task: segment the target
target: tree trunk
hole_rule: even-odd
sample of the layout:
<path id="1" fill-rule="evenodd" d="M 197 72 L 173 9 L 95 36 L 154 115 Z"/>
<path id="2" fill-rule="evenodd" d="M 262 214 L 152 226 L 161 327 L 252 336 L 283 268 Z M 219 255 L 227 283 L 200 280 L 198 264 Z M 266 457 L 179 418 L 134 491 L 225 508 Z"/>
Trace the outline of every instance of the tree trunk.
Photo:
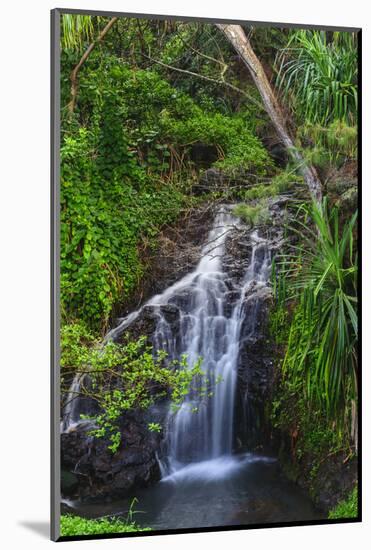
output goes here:
<path id="1" fill-rule="evenodd" d="M 113 16 L 107 24 L 94 42 L 92 42 L 82 56 L 79 62 L 75 67 L 71 73 L 70 79 L 71 81 L 71 99 L 68 108 L 70 115 L 73 113 L 76 104 L 78 88 L 78 82 L 77 78 L 79 70 L 83 64 L 87 59 L 97 44 L 102 41 L 107 33 L 113 25 L 118 18 Z"/>
<path id="2" fill-rule="evenodd" d="M 268 79 L 260 62 L 253 50 L 249 41 L 246 36 L 244 31 L 240 25 L 220 24 L 215 25 L 220 29 L 230 42 L 238 53 L 249 70 L 263 101 L 265 109 L 269 116 L 275 128 L 280 139 L 286 148 L 290 156 L 298 165 L 298 169 L 303 177 L 309 189 L 311 196 L 317 203 L 321 203 L 322 197 L 321 183 L 314 167 L 306 164 L 301 154 L 294 144 L 288 132 L 282 112 Z"/>

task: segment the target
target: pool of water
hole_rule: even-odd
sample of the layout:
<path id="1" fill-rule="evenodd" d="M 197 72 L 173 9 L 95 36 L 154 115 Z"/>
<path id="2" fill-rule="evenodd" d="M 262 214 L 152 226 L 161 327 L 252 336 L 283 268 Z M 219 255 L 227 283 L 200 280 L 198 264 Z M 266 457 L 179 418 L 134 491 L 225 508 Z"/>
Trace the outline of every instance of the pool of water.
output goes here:
<path id="1" fill-rule="evenodd" d="M 139 490 L 135 495 L 138 501 L 135 505 L 134 519 L 142 526 L 157 530 L 185 529 L 287 522 L 325 519 L 325 515 L 315 508 L 308 496 L 282 474 L 277 461 L 271 458 L 248 453 L 242 455 L 222 457 L 197 463 L 185 465 L 177 464 L 173 471 L 153 487 Z M 84 517 L 93 518 L 105 516 L 121 516 L 126 518 L 133 497 L 109 503 L 72 503 L 76 513 Z"/>

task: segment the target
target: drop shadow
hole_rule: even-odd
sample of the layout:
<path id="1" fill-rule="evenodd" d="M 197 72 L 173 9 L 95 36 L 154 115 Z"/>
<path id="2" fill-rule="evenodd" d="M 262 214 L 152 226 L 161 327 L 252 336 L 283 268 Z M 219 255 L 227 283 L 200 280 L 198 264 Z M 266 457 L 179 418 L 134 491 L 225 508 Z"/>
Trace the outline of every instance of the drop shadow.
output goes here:
<path id="1" fill-rule="evenodd" d="M 37 534 L 43 538 L 45 538 L 49 539 L 50 537 L 50 526 L 49 522 L 35 521 L 21 521 L 17 524 Z"/>

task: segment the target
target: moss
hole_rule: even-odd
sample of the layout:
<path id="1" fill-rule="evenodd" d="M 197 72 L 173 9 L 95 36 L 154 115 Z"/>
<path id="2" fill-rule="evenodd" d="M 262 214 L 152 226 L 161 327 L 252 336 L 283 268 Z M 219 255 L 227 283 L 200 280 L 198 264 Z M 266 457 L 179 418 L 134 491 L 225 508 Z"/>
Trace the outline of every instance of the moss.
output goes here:
<path id="1" fill-rule="evenodd" d="M 338 505 L 332 509 L 329 513 L 329 519 L 341 519 L 358 518 L 358 489 L 356 485 L 349 495 L 348 498 L 338 503 Z"/>

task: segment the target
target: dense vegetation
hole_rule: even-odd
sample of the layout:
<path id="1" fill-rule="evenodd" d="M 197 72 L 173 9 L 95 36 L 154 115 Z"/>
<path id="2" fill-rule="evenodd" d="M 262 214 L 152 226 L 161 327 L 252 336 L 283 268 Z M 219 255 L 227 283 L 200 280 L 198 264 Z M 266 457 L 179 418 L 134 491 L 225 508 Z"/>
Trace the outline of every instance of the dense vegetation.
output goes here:
<path id="1" fill-rule="evenodd" d="M 326 201 L 321 209 L 316 206 L 299 211 L 304 216 L 305 224 L 298 218 L 292 231 L 301 233 L 302 244 L 293 246 L 288 254 L 281 258 L 281 270 L 276 287 L 276 305 L 271 317 L 271 330 L 277 342 L 283 349 L 281 370 L 282 376 L 279 390 L 273 403 L 272 418 L 275 425 L 290 435 L 296 470 L 294 477 L 299 474 L 301 462 L 310 457 L 311 465 L 310 477 L 312 490 L 321 464 L 329 457 L 344 453 L 346 463 L 357 451 L 358 438 L 357 431 L 358 368 L 357 361 L 357 262 L 354 253 L 353 235 L 356 218 L 356 212 L 343 226 L 339 236 L 339 212 L 335 206 L 329 214 Z M 308 229 L 308 218 L 313 220 L 313 229 Z"/>
<path id="2" fill-rule="evenodd" d="M 106 45 L 103 51 L 93 53 L 88 60 L 89 68 L 80 74 L 78 108 L 71 118 L 65 109 L 63 119 L 61 193 L 61 239 L 62 243 L 61 264 L 62 277 L 61 281 L 63 317 L 67 322 L 78 318 L 96 330 L 105 330 L 114 304 L 128 296 L 139 283 L 144 271 L 140 256 L 139 246 L 155 246 L 155 238 L 161 226 L 176 219 L 182 209 L 193 204 L 190 189 L 198 172 L 192 160 L 192 152 L 198 144 L 215 148 L 215 166 L 232 172 L 235 168 L 263 175 L 271 165 L 267 152 L 253 132 L 255 122 L 247 109 L 232 113 L 214 105 L 212 99 L 204 96 L 197 102 L 183 90 L 173 86 L 154 70 L 150 71 L 116 57 Z M 62 104 L 67 106 L 69 98 L 69 72 L 73 55 L 68 48 L 62 57 Z"/>
<path id="3" fill-rule="evenodd" d="M 62 36 L 61 251 L 62 361 L 63 382 L 68 385 L 74 372 L 89 371 L 95 390 L 90 392 L 101 408 L 96 436 L 108 435 L 113 453 L 121 445 L 117 423 L 125 410 L 150 407 L 155 398 L 167 396 L 178 406 L 196 378 L 202 376 L 200 362 L 186 370 L 187 358 L 182 358 L 170 368 L 162 351 L 155 357 L 144 339 L 101 347 L 100 342 L 116 312 L 140 287 L 149 267 L 144 260 L 146 250 L 156 250 L 161 229 L 178 221 L 188 208 L 222 197 L 239 202 L 234 213 L 251 226 L 267 221 L 267 199 L 286 192 L 294 196 L 286 229 L 288 240 L 285 252 L 276 262 L 272 277 L 275 299 L 270 318 L 270 331 L 279 352 L 277 386 L 269 415 L 275 426 L 296 441 L 292 450 L 297 467 L 308 454 L 312 461 L 311 477 L 315 478 L 324 459 L 343 452 L 347 459 L 357 453 L 358 366 L 357 357 L 357 213 L 348 193 L 327 192 L 332 183 L 354 178 L 357 153 L 357 38 L 350 33 L 249 28 L 251 44 L 262 61 L 285 113 L 297 148 L 302 152 L 303 162 L 314 166 L 320 174 L 326 196 L 322 204 L 312 204 L 298 169 L 281 150 L 278 163 L 263 144 L 275 145 L 274 130 L 255 87 L 239 57 L 217 28 L 207 24 L 119 19 L 79 67 L 76 102 L 71 109 L 71 71 L 108 23 L 104 17 L 63 16 Z M 96 522 L 66 515 L 62 520 L 62 535 L 135 530 L 135 524 L 108 520 Z M 231 187 L 219 193 L 196 194 L 195 185 L 205 169 L 212 167 L 227 175 Z M 340 504 L 329 517 L 354 517 L 357 504 L 356 488 L 348 502 Z M 148 429 L 160 430 L 162 426 L 152 423 Z M 206 380 L 202 391 L 208 392 Z"/>

